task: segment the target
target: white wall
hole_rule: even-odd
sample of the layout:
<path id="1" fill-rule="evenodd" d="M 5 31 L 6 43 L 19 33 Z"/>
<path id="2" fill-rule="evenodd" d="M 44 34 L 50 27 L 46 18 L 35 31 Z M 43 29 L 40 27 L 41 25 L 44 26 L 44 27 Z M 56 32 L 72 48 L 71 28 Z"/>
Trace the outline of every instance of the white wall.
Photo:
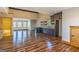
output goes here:
<path id="1" fill-rule="evenodd" d="M 63 11 L 62 16 L 62 40 L 69 41 L 70 41 L 70 26 L 79 26 L 79 8 L 76 8 L 74 7 Z"/>
<path id="2" fill-rule="evenodd" d="M 62 37 L 62 20 L 60 18 L 59 23 L 59 36 Z"/>
<path id="3" fill-rule="evenodd" d="M 37 20 L 36 27 L 39 27 L 48 28 L 48 24 L 47 26 L 43 26 L 41 25 L 41 21 L 47 21 L 48 23 L 48 20 L 39 20 L 41 19 Z"/>
<path id="4" fill-rule="evenodd" d="M 41 20 L 37 20 L 36 27 L 41 27 L 41 23 L 40 25 Z"/>
<path id="5" fill-rule="evenodd" d="M 34 30 L 35 29 L 37 24 L 36 25 L 37 21 L 38 20 L 31 20 L 31 30 Z"/>

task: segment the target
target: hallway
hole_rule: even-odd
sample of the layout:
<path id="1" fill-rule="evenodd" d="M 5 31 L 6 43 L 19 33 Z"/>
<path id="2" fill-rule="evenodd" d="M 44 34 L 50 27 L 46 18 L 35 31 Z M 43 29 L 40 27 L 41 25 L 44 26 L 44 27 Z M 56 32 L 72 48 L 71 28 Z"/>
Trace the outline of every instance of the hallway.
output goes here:
<path id="1" fill-rule="evenodd" d="M 71 46 L 62 42 L 60 38 L 55 37 L 41 33 L 38 33 L 38 35 L 35 31 L 31 31 L 31 32 L 27 30 L 15 30 L 14 29 L 12 38 L 10 37 L 4 37 L 3 40 L 0 40 L 0 47 L 1 51 L 5 51 L 3 52 L 7 51 L 10 52 L 14 51 L 21 52 L 75 52 L 79 51 L 79 48 L 77 48 L 73 46 Z"/>

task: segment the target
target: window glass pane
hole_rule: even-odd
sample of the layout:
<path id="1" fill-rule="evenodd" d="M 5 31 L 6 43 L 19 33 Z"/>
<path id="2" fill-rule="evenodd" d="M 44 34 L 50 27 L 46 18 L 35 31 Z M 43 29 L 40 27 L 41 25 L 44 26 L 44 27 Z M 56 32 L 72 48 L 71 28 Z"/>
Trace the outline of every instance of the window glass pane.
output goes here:
<path id="1" fill-rule="evenodd" d="M 17 25 L 20 29 L 22 26 L 22 22 L 17 22 Z"/>
<path id="2" fill-rule="evenodd" d="M 19 21 L 14 21 L 13 24 L 13 28 L 16 29 L 28 29 L 28 21 L 21 21 L 17 20 Z"/>
<path id="3" fill-rule="evenodd" d="M 13 27 L 16 27 L 16 22 L 13 22 Z"/>
<path id="4" fill-rule="evenodd" d="M 23 27 L 26 28 L 28 27 L 28 22 L 23 22 Z"/>

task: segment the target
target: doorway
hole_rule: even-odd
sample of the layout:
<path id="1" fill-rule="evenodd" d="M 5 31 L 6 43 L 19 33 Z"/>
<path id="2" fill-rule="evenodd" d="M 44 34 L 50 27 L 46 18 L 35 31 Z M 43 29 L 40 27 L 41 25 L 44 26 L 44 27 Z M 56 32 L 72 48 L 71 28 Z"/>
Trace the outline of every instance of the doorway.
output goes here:
<path id="1" fill-rule="evenodd" d="M 59 34 L 59 20 L 56 20 L 55 32 L 55 34 L 58 38 Z"/>

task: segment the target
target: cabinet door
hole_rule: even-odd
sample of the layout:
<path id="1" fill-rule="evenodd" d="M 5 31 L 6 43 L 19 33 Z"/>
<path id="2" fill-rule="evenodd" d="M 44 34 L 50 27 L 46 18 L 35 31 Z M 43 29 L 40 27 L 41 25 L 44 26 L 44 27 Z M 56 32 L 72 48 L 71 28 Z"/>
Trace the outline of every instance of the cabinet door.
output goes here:
<path id="1" fill-rule="evenodd" d="M 79 27 L 75 26 L 77 27 L 73 26 L 71 28 L 71 44 L 77 47 L 79 47 Z"/>
<path id="2" fill-rule="evenodd" d="M 12 24 L 12 19 L 8 17 L 2 17 L 2 26 L 3 32 L 3 36 L 11 36 Z"/>

